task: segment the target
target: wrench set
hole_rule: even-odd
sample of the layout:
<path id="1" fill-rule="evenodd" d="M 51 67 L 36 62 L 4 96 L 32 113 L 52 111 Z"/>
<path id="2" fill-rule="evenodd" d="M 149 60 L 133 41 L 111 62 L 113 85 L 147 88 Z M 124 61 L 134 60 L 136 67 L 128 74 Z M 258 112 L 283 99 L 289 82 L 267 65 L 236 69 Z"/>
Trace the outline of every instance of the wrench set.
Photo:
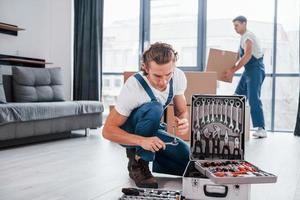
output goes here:
<path id="1" fill-rule="evenodd" d="M 259 168 L 244 160 L 244 136 L 245 100 L 245 96 L 227 96 L 205 95 L 193 95 L 192 99 L 191 132 L 191 159 L 195 161 L 195 168 L 209 178 L 216 184 L 241 184 L 264 183 L 273 183 L 277 181 L 277 177 L 275 175 L 262 171 Z"/>
<path id="2" fill-rule="evenodd" d="M 181 200 L 186 199 L 182 196 L 180 191 L 168 190 L 147 189 L 133 188 L 123 188 L 122 191 L 124 193 L 122 197 L 119 198 L 119 200 Z"/>
<path id="3" fill-rule="evenodd" d="M 204 159 L 208 158 L 217 159 L 242 159 L 243 151 L 243 145 L 244 129 L 245 98 L 244 96 L 223 96 L 201 95 L 194 95 L 192 102 L 192 136 L 191 140 L 193 148 L 192 150 L 194 159 Z"/>

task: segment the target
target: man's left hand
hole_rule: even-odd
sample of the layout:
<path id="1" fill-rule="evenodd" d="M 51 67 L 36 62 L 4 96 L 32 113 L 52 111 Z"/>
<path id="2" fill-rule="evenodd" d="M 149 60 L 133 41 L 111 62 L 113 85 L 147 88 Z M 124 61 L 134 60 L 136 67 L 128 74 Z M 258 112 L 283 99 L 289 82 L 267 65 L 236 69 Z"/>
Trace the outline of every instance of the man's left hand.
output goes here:
<path id="1" fill-rule="evenodd" d="M 178 132 L 180 135 L 187 134 L 189 129 L 189 124 L 188 119 L 184 118 L 181 119 L 177 117 L 174 119 L 176 119 L 175 121 L 177 126 Z"/>

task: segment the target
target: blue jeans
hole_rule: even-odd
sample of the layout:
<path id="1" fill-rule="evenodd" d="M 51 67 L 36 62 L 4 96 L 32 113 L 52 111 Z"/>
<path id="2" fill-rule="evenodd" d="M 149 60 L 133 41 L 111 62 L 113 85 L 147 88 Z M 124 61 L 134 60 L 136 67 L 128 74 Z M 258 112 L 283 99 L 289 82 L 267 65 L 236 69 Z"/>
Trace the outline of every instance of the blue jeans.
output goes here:
<path id="1" fill-rule="evenodd" d="M 244 71 L 237 87 L 235 93 L 239 95 L 245 95 L 247 98 L 249 102 L 251 115 L 253 126 L 254 127 L 265 127 L 265 123 L 264 119 L 263 108 L 262 103 L 260 98 L 261 94 L 261 87 L 265 77 L 265 71 L 256 66 L 250 66 L 249 68 Z"/>
<path id="2" fill-rule="evenodd" d="M 151 137 L 155 136 L 159 138 L 165 142 L 172 142 L 174 138 L 168 134 L 161 125 L 160 122 L 164 110 L 162 104 L 156 101 L 152 101 L 144 104 L 138 108 L 132 111 L 125 124 L 121 128 L 126 131 L 132 134 L 137 134 L 144 137 Z M 140 156 L 143 160 L 148 161 L 153 161 L 153 172 L 177 175 L 181 176 L 184 172 L 186 166 L 189 160 L 189 147 L 182 139 L 178 139 L 179 144 L 176 146 L 167 145 L 166 149 L 162 151 L 162 149 L 155 153 L 146 150 L 138 146 L 134 146 L 130 147 L 126 146 L 126 148 L 136 148 L 136 155 Z"/>

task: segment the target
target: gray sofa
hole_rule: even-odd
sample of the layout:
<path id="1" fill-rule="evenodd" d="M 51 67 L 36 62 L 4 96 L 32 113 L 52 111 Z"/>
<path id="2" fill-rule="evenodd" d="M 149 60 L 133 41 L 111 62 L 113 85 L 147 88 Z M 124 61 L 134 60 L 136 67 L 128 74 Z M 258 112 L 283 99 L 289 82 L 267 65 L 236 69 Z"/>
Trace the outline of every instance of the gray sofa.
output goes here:
<path id="1" fill-rule="evenodd" d="M 77 130 L 81 129 L 96 128 L 102 126 L 102 118 L 103 106 L 101 102 L 95 101 L 64 101 L 61 68 L 40 68 L 18 67 L 11 67 L 11 73 L 0 73 L 0 147 L 29 143 L 53 139 L 69 137 L 72 130 Z"/>

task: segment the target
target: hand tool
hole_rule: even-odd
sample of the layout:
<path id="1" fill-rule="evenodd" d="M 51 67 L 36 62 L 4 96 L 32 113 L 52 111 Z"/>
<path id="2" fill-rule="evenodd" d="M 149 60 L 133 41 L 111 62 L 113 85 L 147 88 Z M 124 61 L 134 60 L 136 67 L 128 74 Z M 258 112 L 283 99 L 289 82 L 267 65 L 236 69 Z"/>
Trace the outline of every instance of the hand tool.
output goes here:
<path id="1" fill-rule="evenodd" d="M 224 102 L 225 106 L 224 107 L 225 110 L 223 111 L 225 111 L 224 116 L 225 114 L 224 124 L 227 125 L 228 123 L 227 119 L 228 115 L 228 108 L 227 110 L 228 103 L 228 99 L 225 99 Z"/>
<path id="2" fill-rule="evenodd" d="M 234 100 L 230 100 L 230 111 L 231 109 L 230 114 L 230 121 L 229 128 L 233 130 L 234 126 L 233 125 L 233 110 Z"/>
<path id="3" fill-rule="evenodd" d="M 219 111 L 219 101 L 217 98 L 215 106 L 215 113 L 214 111 L 215 114 L 215 118 L 218 119 Z"/>
<path id="4" fill-rule="evenodd" d="M 202 147 L 201 138 L 201 134 L 199 130 L 197 130 L 195 137 L 194 150 L 193 154 L 195 158 L 199 158 L 200 159 L 203 154 Z"/>
<path id="5" fill-rule="evenodd" d="M 210 99 L 208 99 L 207 102 L 208 103 L 207 106 L 208 109 L 206 110 L 208 111 L 206 123 L 209 124 L 210 122 Z"/>
<path id="6" fill-rule="evenodd" d="M 201 124 L 204 125 L 205 123 L 205 99 L 202 99 L 202 119 Z"/>
<path id="7" fill-rule="evenodd" d="M 234 140 L 234 144 L 233 155 L 234 159 L 240 159 L 241 158 L 240 151 L 240 144 L 239 139 L 237 136 Z"/>
<path id="8" fill-rule="evenodd" d="M 234 131 L 235 133 L 239 133 L 240 132 L 239 127 L 239 112 L 240 102 L 237 101 L 235 105 L 236 105 L 236 123 Z"/>
<path id="9" fill-rule="evenodd" d="M 200 125 L 199 120 L 200 120 L 199 116 L 199 112 L 200 106 L 197 105 L 196 110 L 196 120 L 195 118 L 196 122 L 196 123 L 194 127 L 196 128 L 194 129 L 199 129 L 200 127 Z"/>
<path id="10" fill-rule="evenodd" d="M 221 100 L 220 103 L 220 122 L 223 122 L 223 104 Z"/>
<path id="11" fill-rule="evenodd" d="M 177 140 L 176 133 L 176 125 L 171 126 L 173 127 L 173 134 L 174 140 L 171 142 L 165 142 L 165 145 L 177 146 L 179 144 Z"/>
<path id="12" fill-rule="evenodd" d="M 214 128 L 214 132 L 212 134 L 212 141 L 213 145 L 212 154 L 212 158 L 214 158 L 215 154 L 218 158 L 220 151 L 220 140 L 221 128 L 217 125 L 214 124 L 213 126 Z M 217 135 L 217 139 L 215 138 Z"/>
<path id="13" fill-rule="evenodd" d="M 226 158 L 226 156 L 224 155 L 227 155 L 228 160 L 230 155 L 229 140 L 228 135 L 228 131 L 226 128 L 225 132 L 224 143 L 222 151 L 222 158 Z M 225 152 L 226 151 L 227 154 L 225 154 Z"/>
<path id="14" fill-rule="evenodd" d="M 209 140 L 210 134 L 208 128 L 206 127 L 203 131 L 203 133 L 205 141 L 205 157 L 209 157 L 209 148 L 210 150 L 209 145 Z"/>
<path id="15" fill-rule="evenodd" d="M 215 99 L 214 98 L 210 101 L 212 102 L 211 105 L 211 114 L 212 112 L 211 122 L 214 122 L 215 121 L 214 110 L 214 105 Z"/>

